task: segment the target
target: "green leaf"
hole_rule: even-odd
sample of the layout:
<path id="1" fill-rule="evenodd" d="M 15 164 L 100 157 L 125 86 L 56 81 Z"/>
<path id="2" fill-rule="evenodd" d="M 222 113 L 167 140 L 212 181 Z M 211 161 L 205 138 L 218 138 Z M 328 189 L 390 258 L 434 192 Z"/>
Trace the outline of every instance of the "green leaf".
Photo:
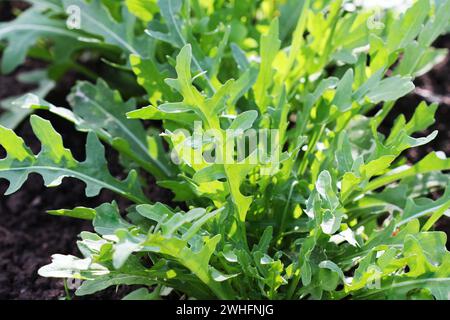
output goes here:
<path id="1" fill-rule="evenodd" d="M 406 77 L 395 76 L 395 77 L 386 78 L 377 84 L 373 89 L 369 90 L 367 96 L 370 101 L 375 104 L 379 103 L 383 101 L 394 101 L 404 96 L 412 91 L 415 87 L 410 78 Z"/>
<path id="2" fill-rule="evenodd" d="M 162 236 L 169 237 L 176 233 L 181 232 L 180 236 L 184 240 L 189 240 L 197 233 L 204 224 L 223 211 L 223 208 L 207 213 L 205 209 L 201 208 L 197 208 L 193 209 L 188 212 L 179 212 L 175 213 L 162 204 L 158 203 L 154 205 L 141 205 L 136 208 L 139 213 L 143 216 L 157 222 L 162 232 Z"/>
<path id="3" fill-rule="evenodd" d="M 214 164 L 212 165 L 204 168 L 198 171 L 194 174 L 193 179 L 196 183 L 200 184 L 201 183 L 209 182 L 221 179 L 226 178 L 226 174 L 223 165 L 218 164 Z"/>
<path id="4" fill-rule="evenodd" d="M 46 10 L 47 9 L 51 9 L 57 12 L 61 11 L 62 9 L 61 7 L 60 0 L 29 0 L 30 3 L 40 11 Z"/>
<path id="5" fill-rule="evenodd" d="M 329 208 L 333 210 L 337 208 L 339 205 L 339 200 L 334 191 L 333 185 L 332 184 L 332 180 L 331 176 L 329 172 L 325 170 L 321 172 L 317 180 L 316 185 L 316 189 L 322 198 L 326 201 Z"/>
<path id="6" fill-rule="evenodd" d="M 100 1 L 86 2 L 82 0 L 63 0 L 64 7 L 67 11 L 67 7 L 75 5 L 80 9 L 80 14 L 81 30 L 90 33 L 101 36 L 105 43 L 117 46 L 129 54 L 139 55 L 144 57 L 148 56 L 149 52 L 148 48 L 152 43 L 142 37 L 137 37 L 134 30 L 135 24 L 135 18 L 126 9 L 122 10 L 122 22 L 118 22 L 112 18 L 108 10 L 104 7 Z"/>
<path id="7" fill-rule="evenodd" d="M 445 232 L 423 232 L 415 235 L 408 235 L 405 237 L 403 255 L 406 257 L 409 268 L 407 275 L 411 277 L 417 277 L 425 273 L 437 271 L 445 258 L 450 253 L 446 250 L 445 246 L 447 238 Z"/>
<path id="8" fill-rule="evenodd" d="M 105 267 L 97 263 L 93 263 L 91 258 L 82 259 L 69 255 L 64 255 L 56 254 L 52 256 L 52 263 L 43 267 L 38 270 L 38 275 L 45 277 L 67 278 L 80 279 L 88 279 L 108 274 L 109 270 Z"/>
<path id="9" fill-rule="evenodd" d="M 163 204 L 159 203 L 157 203 L 153 205 L 141 205 L 136 207 L 137 212 L 141 215 L 160 224 L 164 222 L 168 217 L 172 217 L 174 214 L 172 210 Z"/>
<path id="10" fill-rule="evenodd" d="M 90 295 L 99 291 L 101 291 L 111 286 L 126 285 L 144 285 L 151 286 L 157 283 L 147 276 L 143 275 L 122 274 L 119 272 L 113 273 L 96 278 L 92 280 L 84 281 L 81 286 L 77 290 L 75 295 L 80 296 Z"/>
<path id="11" fill-rule="evenodd" d="M 245 159 L 243 163 L 229 164 L 225 164 L 224 167 L 227 178 L 227 180 L 230 190 L 231 199 L 236 209 L 238 218 L 240 222 L 245 222 L 247 213 L 249 209 L 252 202 L 253 197 L 249 196 L 245 196 L 240 192 L 240 187 L 247 175 L 256 165 L 251 163 L 245 163 Z"/>
<path id="12" fill-rule="evenodd" d="M 178 78 L 176 79 L 167 79 L 166 82 L 168 85 L 176 89 L 183 97 L 183 102 L 188 105 L 194 108 L 195 104 L 200 104 L 199 108 L 204 112 L 206 111 L 202 105 L 204 98 L 192 84 L 193 78 L 192 80 L 190 65 L 191 67 L 192 55 L 192 49 L 190 45 L 185 45 L 181 50 L 177 57 L 176 62 L 176 70 Z"/>
<path id="13" fill-rule="evenodd" d="M 52 215 L 59 216 L 64 216 L 81 219 L 88 220 L 93 220 L 96 214 L 96 211 L 92 209 L 83 207 L 79 207 L 69 210 L 65 209 L 53 210 L 48 210 L 47 213 Z"/>
<path id="14" fill-rule="evenodd" d="M 126 180 L 120 181 L 111 176 L 108 170 L 106 161 L 104 157 L 104 148 L 93 132 L 88 135 L 86 150 L 86 160 L 82 163 L 74 159 L 70 151 L 64 148 L 61 136 L 54 130 L 49 121 L 33 115 L 30 120 L 34 132 L 42 145 L 42 151 L 36 156 L 25 146 L 24 141 L 11 130 L 0 126 L 0 144 L 7 150 L 7 157 L 0 161 L 0 177 L 8 180 L 11 184 L 5 194 L 11 194 L 17 191 L 27 179 L 29 173 L 37 173 L 43 176 L 45 186 L 52 187 L 60 185 L 64 177 L 74 177 L 86 183 L 86 195 L 90 197 L 98 195 L 101 189 L 108 189 L 137 203 L 143 203 L 148 202 L 142 191 L 137 180 L 137 175 L 135 171 L 131 172 Z"/>
<path id="15" fill-rule="evenodd" d="M 416 200 L 408 199 L 407 203 L 400 220 L 397 224 L 398 227 L 414 219 L 417 219 L 426 215 L 438 212 L 443 215 L 444 211 L 450 207 L 450 183 L 444 195 L 434 202 L 430 199 L 424 198 Z"/>
<path id="16" fill-rule="evenodd" d="M 332 103 L 338 107 L 341 112 L 344 112 L 350 109 L 352 104 L 352 86 L 354 77 L 353 76 L 353 70 L 349 69 L 344 75 L 338 85 L 336 90 L 336 94 Z"/>
<path id="17" fill-rule="evenodd" d="M 21 107 L 21 104 L 15 101 L 20 97 L 11 97 L 0 101 L 0 110 L 4 111 L 0 117 L 0 125 L 11 129 L 15 129 L 32 111 Z M 18 77 L 18 79 L 21 83 L 29 85 L 35 85 L 38 87 L 30 92 L 42 100 L 54 88 L 55 82 L 49 79 L 46 72 L 43 70 L 37 70 L 35 71 L 21 73 Z"/>
<path id="18" fill-rule="evenodd" d="M 266 111 L 269 103 L 269 94 L 268 90 L 273 81 L 273 69 L 272 65 L 279 50 L 281 42 L 278 38 L 279 34 L 279 26 L 278 19 L 274 19 L 271 24 L 268 33 L 261 37 L 260 46 L 260 54 L 261 58 L 260 69 L 257 80 L 254 86 L 255 98 L 256 103 L 263 114 Z"/>
<path id="19" fill-rule="evenodd" d="M 415 175 L 438 171 L 449 170 L 450 168 L 450 159 L 446 158 L 442 152 L 432 152 L 416 164 L 412 166 L 403 166 L 391 171 L 384 175 L 371 181 L 365 189 L 365 191 L 374 190 L 380 187 L 396 181 L 402 179 Z"/>
<path id="20" fill-rule="evenodd" d="M 200 280 L 211 288 L 219 297 L 224 298 L 226 297 L 219 284 L 211 276 L 209 268 L 209 261 L 216 248 L 221 236 L 217 234 L 215 237 L 207 239 L 202 244 L 198 251 L 194 251 L 186 246 L 186 242 L 177 238 L 166 238 L 159 234 L 151 234 L 143 244 L 146 247 L 154 248 L 153 251 L 173 257 L 197 276 Z"/>
<path id="21" fill-rule="evenodd" d="M 212 278 L 217 282 L 223 282 L 236 277 L 240 274 L 229 274 L 231 275 L 224 274 L 214 268 L 212 268 L 211 273 Z"/>
<path id="22" fill-rule="evenodd" d="M 126 113 L 135 109 L 135 104 L 133 100 L 124 103 L 118 91 L 111 90 L 104 81 L 99 79 L 96 85 L 86 82 L 79 82 L 73 89 L 68 98 L 73 110 L 73 115 L 69 110 L 56 107 L 32 95 L 28 95 L 15 103 L 20 104 L 25 108 L 45 109 L 75 123 L 78 130 L 87 132 L 91 131 L 124 155 L 136 162 L 158 178 L 170 177 L 172 173 L 168 158 L 159 142 L 159 137 L 148 137 L 142 124 L 135 120 L 131 120 L 126 117 Z"/>
<path id="23" fill-rule="evenodd" d="M 280 27 L 280 39 L 284 40 L 294 30 L 296 23 L 298 28 L 299 22 L 297 21 L 301 21 L 302 16 L 306 15 L 305 13 L 309 6 L 309 1 L 303 0 L 288 0 L 285 5 L 281 8 Z M 296 39 L 294 35 L 293 42 L 295 38 Z"/>
<path id="24" fill-rule="evenodd" d="M 450 1 L 446 0 L 441 3 L 436 9 L 436 14 L 433 19 L 430 19 L 420 33 L 418 40 L 419 44 L 424 47 L 429 47 L 438 37 L 440 35 L 445 32 L 446 27 L 450 24 L 449 23 Z"/>
<path id="25" fill-rule="evenodd" d="M 132 254 L 133 253 L 142 250 L 142 241 L 146 240 L 144 236 L 139 237 L 138 231 L 130 231 L 119 228 L 115 230 L 115 235 L 117 238 L 117 242 L 113 248 L 113 256 L 112 258 L 113 266 L 116 270 L 122 268 Z"/>
<path id="26" fill-rule="evenodd" d="M 90 130 L 95 132 L 120 152 L 134 160 L 158 178 L 164 178 L 172 175 L 168 157 L 166 157 L 164 151 L 161 146 L 152 151 L 150 141 L 152 139 L 147 140 L 146 132 L 142 124 L 134 120 L 127 119 L 126 113 L 135 109 L 135 104 L 131 99 L 128 103 L 124 103 L 119 93 L 110 89 L 103 80 L 99 80 L 96 85 L 85 82 L 81 82 L 73 89 L 71 94 L 68 99 L 73 109 L 74 114 L 80 118 L 81 122 L 77 125 L 80 130 Z"/>
<path id="27" fill-rule="evenodd" d="M 119 213 L 117 204 L 115 203 L 110 204 L 106 203 L 95 209 L 96 214 L 93 220 L 93 224 L 95 231 L 101 235 L 114 235 L 116 230 L 121 228 L 127 229 L 133 226 L 123 219 L 122 219 Z"/>
<path id="28" fill-rule="evenodd" d="M 185 201 L 194 199 L 196 196 L 196 194 L 192 188 L 190 183 L 185 181 L 171 180 L 165 180 L 163 181 L 158 181 L 158 185 L 162 187 L 170 190 L 175 194 L 174 201 Z"/>
<path id="29" fill-rule="evenodd" d="M 387 48 L 391 52 L 404 47 L 416 38 L 422 28 L 422 25 L 428 14 L 430 10 L 430 2 L 426 0 L 419 0 L 409 9 L 407 11 L 400 19 L 396 20 L 392 27 L 395 32 L 390 32 L 387 41 Z"/>
<path id="30" fill-rule="evenodd" d="M 159 40 L 170 43 L 177 48 L 181 48 L 186 45 L 185 35 L 181 33 L 183 29 L 180 19 L 180 13 L 182 5 L 182 0 L 158 0 L 158 6 L 160 10 L 161 15 L 163 16 L 168 28 L 168 33 L 163 33 L 152 29 L 148 29 L 148 34 L 152 37 Z"/>
<path id="31" fill-rule="evenodd" d="M 246 56 L 244 51 L 235 43 L 231 43 L 230 45 L 234 59 L 235 60 L 237 64 L 239 69 L 242 71 L 248 70 L 250 66 L 250 64 Z"/>
<path id="32" fill-rule="evenodd" d="M 165 71 L 161 71 L 155 62 L 150 59 L 144 59 L 137 55 L 130 55 L 130 63 L 134 73 L 137 77 L 137 81 L 146 91 L 149 96 L 150 101 L 153 105 L 157 105 L 157 101 L 162 101 L 164 98 L 169 100 L 173 99 L 174 95 L 173 91 L 169 88 L 163 79 L 167 78 L 167 74 Z"/>
<path id="33" fill-rule="evenodd" d="M 157 1 L 155 0 L 126 0 L 125 2 L 127 7 L 130 12 L 139 18 L 143 21 L 147 23 L 152 20 L 152 19 L 154 15 L 158 10 Z"/>
<path id="34" fill-rule="evenodd" d="M 337 265 L 332 261 L 328 260 L 323 260 L 325 261 L 320 262 L 318 266 L 320 268 L 329 270 L 338 275 L 339 279 L 341 279 L 345 284 L 345 277 L 343 272 L 339 266 Z M 335 289 L 337 284 L 333 282 L 332 277 L 328 276 L 322 281 L 325 289 L 329 289 L 330 291 Z M 329 283 L 327 282 L 331 282 L 331 284 Z"/>
<path id="35" fill-rule="evenodd" d="M 158 0 L 158 5 L 162 16 L 166 24 L 168 30 L 167 34 L 150 28 L 145 31 L 152 37 L 152 38 L 169 43 L 176 48 L 180 49 L 188 45 L 194 48 L 195 54 L 191 56 L 195 70 L 204 76 L 211 91 L 214 92 L 215 90 L 210 80 L 211 76 L 204 74 L 204 67 L 201 66 L 204 60 L 203 54 L 197 43 L 195 38 L 191 34 L 190 26 L 185 26 L 183 21 L 189 21 L 188 17 L 181 19 L 182 0 Z"/>
<path id="36" fill-rule="evenodd" d="M 254 67 L 250 67 L 233 83 L 231 84 L 227 93 L 229 96 L 229 106 L 235 106 L 239 99 L 243 96 L 248 93 L 255 83 L 257 79 L 258 74 L 258 70 Z"/>
<path id="37" fill-rule="evenodd" d="M 370 299 L 410 299 L 414 297 L 418 289 L 424 289 L 437 299 L 448 299 L 449 289 L 449 273 L 450 253 L 445 249 L 446 235 L 441 232 L 419 232 L 417 219 L 416 221 L 416 228 L 407 227 L 392 238 L 398 248 L 398 244 L 403 245 L 403 255 L 399 258 L 394 246 L 390 248 L 391 256 L 384 259 L 385 253 L 378 259 L 377 268 L 372 267 L 372 271 L 377 269 L 378 286 L 373 287 L 369 290 L 365 289 L 361 290 L 361 294 L 356 294 L 356 298 Z M 365 262 L 360 274 L 360 279 L 365 279 L 362 283 L 370 279 L 370 275 L 369 266 L 374 266 L 373 253 Z M 402 268 L 406 265 L 410 269 L 406 272 L 395 275 L 390 275 L 393 270 L 389 267 Z"/>
<path id="38" fill-rule="evenodd" d="M 179 126 L 190 128 L 193 124 L 195 120 L 199 120 L 199 117 L 197 115 L 193 114 L 184 113 L 181 118 L 179 114 L 164 112 L 157 108 L 152 106 L 148 106 L 137 110 L 128 112 L 126 116 L 130 119 L 155 120 L 163 120 L 173 122 Z"/>
<path id="39" fill-rule="evenodd" d="M 204 215 L 193 223 L 186 233 L 184 233 L 182 237 L 184 240 L 188 240 L 197 235 L 202 226 L 222 212 L 225 208 L 220 208 L 220 209 L 210 212 Z M 192 213 L 188 212 L 187 215 L 191 214 L 192 216 Z"/>
<path id="40" fill-rule="evenodd" d="M 183 113 L 191 111 L 196 113 L 197 116 L 203 121 L 203 125 L 208 129 L 212 128 L 217 129 L 221 127 L 217 115 L 221 113 L 226 107 L 226 102 L 230 97 L 229 92 L 235 92 L 236 90 L 232 89 L 236 82 L 233 79 L 228 81 L 217 90 L 211 98 L 206 98 L 193 84 L 193 79 L 191 73 L 192 49 L 189 44 L 182 48 L 176 59 L 176 65 L 177 79 L 166 79 L 166 83 L 180 93 L 183 98 L 183 102 L 175 102 L 162 104 L 157 108 L 161 111 L 171 113 Z"/>
<path id="41" fill-rule="evenodd" d="M 304 103 L 304 108 L 300 114 L 300 118 L 298 122 L 296 132 L 296 136 L 300 136 L 304 135 L 309 120 L 311 115 L 311 111 L 313 107 L 316 103 L 319 100 L 326 90 L 333 88 L 338 84 L 338 79 L 333 77 L 327 78 L 320 81 L 316 88 L 313 92 L 307 93 L 303 99 Z"/>
<path id="42" fill-rule="evenodd" d="M 256 111 L 252 110 L 251 111 L 247 111 L 240 114 L 235 118 L 228 129 L 229 130 L 234 131 L 238 131 L 242 133 L 247 130 L 251 128 L 254 122 L 257 118 L 258 117 L 258 113 Z"/>
<path id="43" fill-rule="evenodd" d="M 412 279 L 404 278 L 400 280 L 395 279 L 394 281 L 388 284 L 383 286 L 383 290 L 387 291 L 386 296 L 388 299 L 397 300 L 404 300 L 410 297 L 408 293 L 412 290 L 416 290 L 420 288 L 431 291 L 432 294 L 439 300 L 448 300 L 448 296 L 450 293 L 449 287 L 450 287 L 450 277 L 443 277 L 429 278 L 425 277 L 421 279 Z"/>
<path id="44" fill-rule="evenodd" d="M 147 288 L 141 288 L 133 291 L 121 299 L 124 300 L 131 300 L 135 301 L 144 300 L 158 300 L 160 299 L 159 292 L 156 290 L 150 293 Z"/>
<path id="45" fill-rule="evenodd" d="M 406 133 L 410 135 L 416 132 L 423 131 L 432 125 L 435 121 L 435 114 L 439 104 L 434 103 L 429 106 L 425 102 L 421 102 L 417 107 L 410 121 L 406 124 L 405 129 Z"/>
<path id="46" fill-rule="evenodd" d="M 33 8 L 26 11 L 16 19 L 10 22 L 0 23 L 0 41 L 7 40 L 8 44 L 3 53 L 1 69 L 3 73 L 10 73 L 24 62 L 28 51 L 39 39 L 44 38 L 53 40 L 55 44 L 55 53 L 61 54 L 58 60 L 64 60 L 64 55 L 68 57 L 82 45 L 78 40 L 81 35 L 78 31 L 67 29 L 65 24 L 62 20 L 53 19 Z"/>

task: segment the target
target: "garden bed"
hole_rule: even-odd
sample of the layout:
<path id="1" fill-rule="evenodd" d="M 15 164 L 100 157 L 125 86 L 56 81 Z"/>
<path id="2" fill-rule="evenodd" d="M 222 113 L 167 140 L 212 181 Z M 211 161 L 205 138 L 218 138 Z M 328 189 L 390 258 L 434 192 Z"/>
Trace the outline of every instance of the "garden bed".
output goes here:
<path id="1" fill-rule="evenodd" d="M 84 183 L 71 179 L 65 179 L 61 186 L 55 189 L 44 188 L 41 176 L 32 174 L 21 190 L 10 196 L 2 196 L 0 203 L 0 299 L 52 299 L 65 298 L 64 281 L 38 276 L 37 270 L 50 262 L 50 256 L 55 253 L 79 255 L 76 245 L 77 236 L 81 230 L 92 230 L 91 222 L 47 215 L 46 210 L 80 206 L 95 207 L 105 202 L 110 202 L 115 198 L 111 192 L 103 191 L 98 197 L 86 198 L 84 190 Z M 448 58 L 426 75 L 416 80 L 416 92 L 400 100 L 380 131 L 388 132 L 397 114 L 403 113 L 407 118 L 411 117 L 417 105 L 424 99 L 430 102 L 440 101 L 441 105 L 436 115 L 436 123 L 427 133 L 439 129 L 439 135 L 433 142 L 423 147 L 409 150 L 407 154 L 408 160 L 414 163 L 433 150 L 442 150 L 450 157 L 450 106 L 448 92 L 450 92 L 450 62 Z M 68 148 L 79 152 L 73 155 L 80 160 L 84 159 L 84 149 L 86 135 L 74 130 L 70 124 L 61 119 L 44 112 L 40 112 L 45 118 L 50 119 L 56 130 L 61 133 Z M 40 68 L 41 64 L 29 59 L 26 64 L 11 75 L 0 76 L 0 100 L 7 97 L 20 95 L 29 91 L 32 87 L 20 84 L 17 80 L 17 75 L 22 71 Z M 65 98 L 75 81 L 81 78 L 76 74 L 68 74 L 65 78 L 48 96 L 47 100 L 56 105 L 65 105 Z M 25 120 L 16 131 L 35 152 L 39 151 L 40 145 L 33 135 L 29 122 Z M 150 199 L 170 203 L 171 194 L 158 188 L 151 180 L 146 192 Z M 113 176 L 124 178 L 115 152 L 107 147 L 107 158 Z M 121 288 L 118 293 L 115 287 L 89 298 L 116 299 L 121 298 L 130 288 Z M 450 234 L 450 220 L 446 218 L 439 221 L 436 228 Z M 445 36 L 438 39 L 435 46 L 450 49 L 450 36 Z M 4 193 L 8 185 L 6 181 L 0 180 L 0 194 Z M 4 150 L 0 148 L 0 158 L 4 156 Z M 9 18 L 6 14 L 0 18 L 5 20 Z M 125 200 L 121 205 L 126 206 Z"/>

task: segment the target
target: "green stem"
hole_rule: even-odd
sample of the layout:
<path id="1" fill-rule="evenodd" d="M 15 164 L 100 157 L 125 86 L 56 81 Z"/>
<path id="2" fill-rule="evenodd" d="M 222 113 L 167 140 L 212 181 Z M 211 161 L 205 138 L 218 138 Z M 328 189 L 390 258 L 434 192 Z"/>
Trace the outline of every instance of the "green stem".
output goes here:
<path id="1" fill-rule="evenodd" d="M 294 294 L 295 290 L 297 287 L 299 283 L 301 277 L 301 273 L 299 272 L 298 274 L 294 275 L 294 276 L 291 282 L 290 282 L 288 290 L 286 295 L 286 299 L 288 300 L 292 299 L 292 297 Z"/>
<path id="2" fill-rule="evenodd" d="M 287 218 L 287 214 L 289 207 L 293 191 L 298 182 L 296 179 L 291 185 L 287 201 L 285 207 L 283 211 L 282 217 L 279 230 L 278 233 L 277 240 L 281 238 L 283 235 Z"/>
<path id="3" fill-rule="evenodd" d="M 67 284 L 67 279 L 64 278 L 63 282 L 64 286 L 64 291 L 65 289 L 66 298 L 64 299 L 68 300 L 71 300 L 71 298 L 69 290 Z"/>
<path id="4" fill-rule="evenodd" d="M 378 128 L 380 124 L 381 124 L 392 109 L 394 107 L 395 103 L 394 101 L 389 101 L 391 102 L 385 102 L 383 106 L 382 111 L 375 117 L 376 128 Z"/>
<path id="5" fill-rule="evenodd" d="M 319 130 L 318 131 L 316 126 L 316 130 L 314 130 L 312 138 L 310 143 L 308 143 L 308 147 L 302 160 L 298 171 L 298 175 L 300 176 L 304 175 L 305 172 L 307 167 L 308 162 L 308 157 L 311 152 L 316 144 L 320 139 L 321 135 L 322 135 L 325 128 L 324 124 L 320 126 Z"/>

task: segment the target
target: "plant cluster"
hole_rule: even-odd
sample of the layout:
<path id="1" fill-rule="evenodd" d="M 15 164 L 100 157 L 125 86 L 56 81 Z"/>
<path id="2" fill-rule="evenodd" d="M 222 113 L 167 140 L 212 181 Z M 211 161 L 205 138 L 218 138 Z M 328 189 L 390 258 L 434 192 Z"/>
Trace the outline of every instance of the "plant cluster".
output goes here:
<path id="1" fill-rule="evenodd" d="M 66 176 L 84 181 L 87 196 L 96 196 L 105 188 L 130 201 L 129 208 L 120 208 L 115 201 L 93 208 L 56 209 L 48 213 L 92 220 L 95 233 L 82 231 L 77 244 L 82 257 L 53 254 L 52 263 L 39 269 L 40 276 L 83 279 L 75 294 L 86 295 L 117 285 L 142 285 L 127 298 L 156 299 L 171 293 L 198 299 L 410 299 L 448 299 L 450 292 L 450 254 L 446 249 L 446 234 L 432 229 L 450 206 L 450 160 L 441 152 L 432 152 L 413 165 L 407 162 L 403 151 L 430 143 L 438 133 L 420 134 L 434 123 L 437 104 L 420 103 L 409 120 L 400 114 L 387 136 L 378 130 L 399 99 L 414 90 L 413 78 L 428 71 L 448 53 L 430 46 L 449 27 L 450 1 L 417 0 L 404 14 L 391 10 L 383 11 L 381 28 L 373 28 L 366 22 L 373 17 L 373 10 L 348 10 L 347 1 L 179 0 L 40 0 L 12 21 L 0 24 L 0 39 L 4 44 L 2 70 L 10 73 L 29 56 L 48 62 L 47 77 L 56 81 L 70 69 L 99 80 L 78 82 L 67 99 L 70 107 L 53 105 L 34 92 L 14 101 L 15 107 L 30 113 L 37 108 L 61 116 L 87 135 L 85 160 L 75 159 L 49 121 L 33 114 L 29 121 L 42 147 L 36 155 L 11 128 L 0 127 L 0 144 L 8 153 L 0 162 L 0 177 L 9 181 L 8 195 L 18 190 L 31 172 L 40 174 L 48 187 L 58 186 Z M 209 153 L 218 158 L 230 140 L 248 147 L 243 158 L 214 163 L 191 155 Z M 144 192 L 150 173 L 160 187 L 173 191 L 173 204 L 154 203 Z M 271 130 L 268 159 L 249 162 L 268 142 L 247 143 L 246 130 Z M 121 180 L 111 175 L 104 153 L 105 144 L 117 151 L 128 178 Z M 97 74 L 85 66 L 87 61 L 102 61 L 104 68 Z M 66 23 L 79 18 L 79 28 L 69 29 Z M 220 134 L 211 136 L 201 135 L 210 129 Z M 441 196 L 432 200 L 431 193 Z"/>

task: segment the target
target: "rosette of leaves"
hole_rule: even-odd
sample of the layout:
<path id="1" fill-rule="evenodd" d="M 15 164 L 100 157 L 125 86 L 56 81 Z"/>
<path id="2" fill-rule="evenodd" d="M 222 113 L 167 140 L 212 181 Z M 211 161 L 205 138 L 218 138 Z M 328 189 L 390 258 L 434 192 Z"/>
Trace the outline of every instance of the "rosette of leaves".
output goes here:
<path id="1" fill-rule="evenodd" d="M 373 30 L 365 24 L 373 12 L 345 12 L 342 0 L 314 5 L 311 1 L 285 2 L 296 14 L 295 24 L 281 11 L 280 18 L 259 21 L 248 36 L 258 43 L 258 51 L 231 43 L 227 37 L 217 42 L 216 56 L 208 50 L 207 35 L 196 35 L 190 22 L 206 15 L 214 19 L 215 6 L 200 1 L 158 1 L 159 13 L 144 16 L 149 22 L 148 37 L 161 50 L 169 46 L 174 54 L 157 63 L 132 52 L 130 60 L 138 81 L 147 92 L 148 106 L 137 110 L 101 81 L 96 84 L 78 83 L 69 99 L 72 110 L 55 106 L 30 94 L 20 102 L 24 107 L 45 109 L 74 123 L 78 130 L 89 132 L 85 162 L 74 160 L 48 122 L 35 116 L 31 120 L 34 131 L 45 147 L 35 156 L 12 130 L 1 129 L 0 144 L 7 150 L 7 158 L 0 160 L 0 176 L 10 181 L 10 192 L 17 190 L 30 172 L 40 173 L 48 186 L 56 186 L 66 175 L 86 181 L 88 197 L 105 187 L 134 202 L 129 208 L 119 208 L 116 203 L 104 204 L 95 209 L 83 208 L 52 210 L 52 214 L 92 220 L 95 232 L 82 232 L 78 244 L 82 257 L 54 255 L 52 263 L 39 269 L 41 276 L 82 279 L 83 283 L 76 293 L 80 295 L 91 294 L 110 286 L 141 285 L 140 289 L 126 297 L 132 299 L 157 299 L 169 294 L 185 294 L 191 298 L 248 299 L 448 299 L 450 291 L 450 258 L 445 234 L 434 230 L 435 223 L 448 213 L 450 205 L 450 161 L 443 152 L 431 152 L 416 163 L 408 163 L 403 156 L 406 150 L 424 145 L 436 138 L 438 131 L 425 136 L 421 133 L 433 124 L 438 105 L 421 102 L 410 119 L 398 115 L 388 135 L 381 134 L 378 129 L 399 99 L 414 89 L 413 78 L 430 69 L 444 53 L 429 46 L 449 26 L 450 0 L 431 5 L 428 0 L 419 0 L 403 14 L 386 12 L 383 30 Z M 178 207 L 153 202 L 142 194 L 135 170 L 123 182 L 114 178 L 106 171 L 100 140 L 118 150 L 127 169 L 138 167 L 155 175 L 159 186 L 172 190 Z M 248 129 L 269 130 L 272 147 L 264 160 L 257 153 L 264 148 L 264 140 L 259 140 L 237 159 L 237 152 L 228 159 L 223 146 L 230 142 L 244 143 Z M 161 136 L 148 135 L 138 119 L 163 122 Z M 255 10 L 275 14 L 263 0 Z M 162 137 L 170 148 L 170 154 L 162 147 Z M 166 166 L 169 155 L 177 164 Z M 212 129 L 216 135 L 206 135 Z"/>

